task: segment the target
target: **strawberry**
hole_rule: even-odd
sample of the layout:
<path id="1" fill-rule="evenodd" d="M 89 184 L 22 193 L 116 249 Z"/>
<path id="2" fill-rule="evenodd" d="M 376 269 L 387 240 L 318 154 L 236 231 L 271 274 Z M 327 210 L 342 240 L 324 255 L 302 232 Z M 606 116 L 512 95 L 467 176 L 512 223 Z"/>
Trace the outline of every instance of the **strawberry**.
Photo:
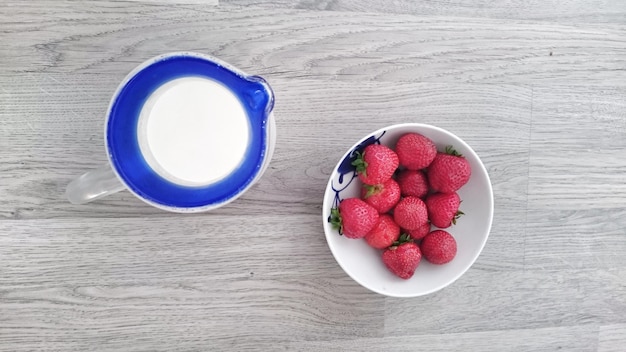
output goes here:
<path id="1" fill-rule="evenodd" d="M 421 198 L 425 196 L 428 192 L 429 188 L 427 179 L 424 173 L 420 171 L 404 170 L 399 172 L 397 176 L 397 181 L 399 185 L 402 196 L 413 196 Z"/>
<path id="2" fill-rule="evenodd" d="M 379 144 L 369 144 L 363 151 L 363 153 L 356 152 L 358 158 L 351 164 L 356 167 L 356 170 L 359 178 L 364 184 L 373 185 L 381 184 L 390 179 L 395 171 L 398 167 L 399 163 L 397 154 L 387 146 Z"/>
<path id="3" fill-rule="evenodd" d="M 417 229 L 427 223 L 428 223 L 428 217 L 425 203 L 419 198 L 410 196 L 400 200 L 394 209 L 394 220 L 399 226 L 409 231 Z"/>
<path id="4" fill-rule="evenodd" d="M 451 145 L 445 148 L 445 153 L 438 153 L 428 169 L 428 178 L 431 188 L 437 191 L 445 193 L 451 193 L 456 191 L 469 181 L 471 174 L 471 167 L 468 161 L 460 154 L 453 149 Z"/>
<path id="5" fill-rule="evenodd" d="M 364 237 L 366 241 L 371 247 L 379 249 L 383 249 L 388 247 L 392 245 L 398 239 L 400 235 L 400 227 L 395 223 L 390 215 L 384 214 L 379 216 L 379 218 L 377 223 L 371 231 Z"/>
<path id="6" fill-rule="evenodd" d="M 428 138 L 422 135 L 415 133 L 407 133 L 400 137 L 396 144 L 395 150 L 398 156 L 400 165 L 401 165 L 410 170 L 418 170 L 428 167 L 434 159 L 437 153 L 436 145 Z"/>
<path id="7" fill-rule="evenodd" d="M 331 217 L 330 221 L 334 228 L 338 229 L 340 234 L 345 235 L 346 237 L 355 239 L 364 237 L 369 232 L 372 230 L 378 221 L 379 215 L 375 208 L 374 208 L 359 198 L 348 198 L 340 202 L 338 209 L 334 207 L 331 211 Z"/>
<path id="8" fill-rule="evenodd" d="M 390 271 L 397 276 L 403 279 L 408 279 L 412 277 L 420 262 L 422 255 L 419 247 L 408 238 L 407 234 L 401 236 L 400 240 L 383 252 L 382 257 L 383 262 Z"/>
<path id="9" fill-rule="evenodd" d="M 423 238 L 430 232 L 431 224 L 427 222 L 416 229 L 412 230 L 407 230 L 407 232 L 411 237 L 412 238 L 417 241 Z"/>
<path id="10" fill-rule="evenodd" d="M 379 213 L 386 213 L 396 205 L 400 198 L 400 188 L 398 184 L 394 179 L 391 178 L 382 184 L 376 185 L 368 185 L 364 184 L 361 190 L 361 198 L 367 203 L 374 207 Z"/>
<path id="11" fill-rule="evenodd" d="M 441 228 L 447 228 L 452 224 L 456 224 L 456 220 L 465 213 L 458 210 L 461 200 L 457 193 L 453 192 L 454 193 L 437 193 L 429 195 L 425 201 L 427 208 L 429 220 L 435 226 Z"/>
<path id="12" fill-rule="evenodd" d="M 430 262 L 434 264 L 444 264 L 450 262 L 455 257 L 457 250 L 457 245 L 453 236 L 447 232 L 442 230 L 435 230 L 428 234 L 422 241 L 420 246 L 423 256 Z"/>

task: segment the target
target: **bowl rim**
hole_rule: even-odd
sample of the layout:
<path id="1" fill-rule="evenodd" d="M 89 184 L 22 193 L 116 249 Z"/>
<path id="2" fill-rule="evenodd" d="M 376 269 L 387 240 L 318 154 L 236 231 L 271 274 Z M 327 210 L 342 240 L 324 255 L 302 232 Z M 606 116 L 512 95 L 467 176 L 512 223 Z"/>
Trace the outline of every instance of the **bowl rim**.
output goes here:
<path id="1" fill-rule="evenodd" d="M 405 298 L 424 296 L 438 291 L 450 285 L 456 281 L 468 271 L 474 264 L 482 252 L 491 232 L 493 222 L 494 208 L 494 198 L 493 189 L 489 175 L 484 164 L 476 152 L 462 139 L 453 133 L 440 127 L 421 123 L 403 123 L 385 126 L 367 134 L 350 147 L 346 151 L 332 170 L 324 192 L 322 215 L 323 227 L 327 244 L 335 260 L 346 274 L 364 288 L 379 294 L 390 297 Z M 489 192 L 489 215 L 487 232 L 483 239 L 479 249 L 473 257 L 469 264 L 449 281 L 430 290 L 414 294 L 399 294 L 387 292 L 366 285 L 345 268 L 338 258 L 329 238 L 330 234 L 327 230 L 327 224 L 330 211 L 326 209 L 332 204 L 328 204 L 327 197 L 332 182 L 342 161 L 357 147 L 363 142 L 372 136 L 376 136 L 385 131 L 392 129 L 406 128 L 407 127 L 415 127 L 435 130 L 455 139 L 478 160 L 480 167 L 487 179 L 487 185 Z"/>

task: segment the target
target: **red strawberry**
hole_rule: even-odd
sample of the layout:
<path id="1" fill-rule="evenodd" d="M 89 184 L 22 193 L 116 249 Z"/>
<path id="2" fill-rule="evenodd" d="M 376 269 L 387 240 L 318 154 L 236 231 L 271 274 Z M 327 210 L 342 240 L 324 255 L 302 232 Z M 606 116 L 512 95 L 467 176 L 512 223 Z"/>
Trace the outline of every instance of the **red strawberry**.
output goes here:
<path id="1" fill-rule="evenodd" d="M 471 167 L 468 161 L 452 148 L 452 146 L 447 146 L 444 153 L 438 153 L 428 169 L 428 178 L 431 188 L 437 191 L 445 193 L 452 193 L 459 189 L 469 181 L 471 174 Z"/>
<path id="2" fill-rule="evenodd" d="M 400 137 L 396 145 L 395 150 L 398 156 L 400 164 L 401 165 L 410 170 L 418 170 L 428 167 L 435 157 L 437 153 L 436 145 L 428 138 L 416 133 L 407 133 Z"/>
<path id="3" fill-rule="evenodd" d="M 403 279 L 408 279 L 412 277 L 420 262 L 422 257 L 420 249 L 414 242 L 405 242 L 390 247 L 383 252 L 382 257 L 383 262 L 390 271 L 397 276 Z M 400 237 L 407 237 L 407 238 L 401 238 L 401 242 L 403 240 L 408 241 L 408 236 L 407 234 Z"/>
<path id="4" fill-rule="evenodd" d="M 461 200 L 457 193 L 453 192 L 454 193 L 437 193 L 429 195 L 425 202 L 427 207 L 430 222 L 435 226 L 441 228 L 447 228 L 452 224 L 456 224 L 456 220 L 465 213 L 458 210 Z"/>
<path id="5" fill-rule="evenodd" d="M 400 234 L 400 227 L 395 223 L 390 215 L 384 214 L 379 217 L 377 224 L 374 227 L 365 237 L 366 242 L 373 248 L 382 249 L 386 248 L 390 246 L 399 238 Z"/>
<path id="6" fill-rule="evenodd" d="M 361 198 L 367 203 L 374 207 L 380 213 L 386 213 L 396 205 L 400 198 L 400 188 L 397 182 L 391 178 L 382 184 L 376 185 L 366 185 L 364 184 L 361 190 Z"/>
<path id="7" fill-rule="evenodd" d="M 444 264 L 450 262 L 455 257 L 457 250 L 457 245 L 453 236 L 447 232 L 442 230 L 435 230 L 428 234 L 422 241 L 420 247 L 425 258 L 430 262 L 434 264 Z"/>
<path id="8" fill-rule="evenodd" d="M 379 215 L 377 211 L 371 206 L 358 198 L 348 198 L 340 202 L 338 209 L 334 207 L 331 211 L 331 222 L 334 228 L 339 229 L 339 233 L 344 235 L 349 238 L 361 238 L 371 231 L 378 221 Z"/>
<path id="9" fill-rule="evenodd" d="M 429 188 L 427 179 L 423 172 L 419 171 L 408 170 L 404 170 L 397 174 L 397 181 L 399 185 L 401 192 L 402 196 L 413 196 L 421 198 L 425 196 L 428 192 Z"/>
<path id="10" fill-rule="evenodd" d="M 410 196 L 400 200 L 394 209 L 394 220 L 399 226 L 409 231 L 417 229 L 427 223 L 428 223 L 428 217 L 425 203 L 419 198 Z"/>
<path id="11" fill-rule="evenodd" d="M 358 176 L 363 183 L 370 185 L 374 185 L 381 184 L 390 179 L 395 171 L 398 167 L 399 163 L 397 154 L 387 146 L 378 144 L 372 144 L 365 147 L 362 154 L 357 151 L 357 159 L 351 163 L 356 167 Z"/>
<path id="12" fill-rule="evenodd" d="M 407 230 L 407 233 L 415 240 L 419 240 L 423 238 L 430 232 L 431 224 L 429 223 L 425 223 L 418 228 L 414 230 Z"/>

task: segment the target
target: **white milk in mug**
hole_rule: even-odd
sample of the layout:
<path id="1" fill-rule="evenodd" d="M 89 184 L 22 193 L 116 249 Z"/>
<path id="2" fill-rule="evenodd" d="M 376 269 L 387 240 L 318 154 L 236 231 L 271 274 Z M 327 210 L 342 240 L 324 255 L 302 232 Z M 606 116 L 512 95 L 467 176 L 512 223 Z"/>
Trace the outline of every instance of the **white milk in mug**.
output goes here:
<path id="1" fill-rule="evenodd" d="M 69 183 L 66 194 L 69 200 L 76 204 L 86 203 L 124 189 L 128 190 L 147 203 L 166 210 L 178 212 L 196 212 L 214 209 L 235 199 L 248 189 L 264 172 L 271 158 L 275 141 L 275 127 L 272 112 L 274 99 L 272 90 L 262 78 L 248 75 L 212 57 L 195 53 L 170 53 L 149 60 L 131 72 L 118 88 L 110 103 L 105 126 L 105 139 L 109 165 L 89 172 Z"/>

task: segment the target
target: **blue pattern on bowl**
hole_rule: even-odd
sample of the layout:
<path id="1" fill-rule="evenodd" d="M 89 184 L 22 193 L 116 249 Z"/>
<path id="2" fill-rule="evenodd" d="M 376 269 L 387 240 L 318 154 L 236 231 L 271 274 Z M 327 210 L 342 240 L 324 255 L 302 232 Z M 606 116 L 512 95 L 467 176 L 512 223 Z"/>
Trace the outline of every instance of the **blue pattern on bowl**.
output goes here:
<path id="1" fill-rule="evenodd" d="M 337 208 L 342 199 L 341 198 L 340 193 L 349 187 L 353 180 L 358 176 L 355 168 L 351 163 L 357 159 L 357 152 L 362 153 L 366 146 L 373 144 L 381 144 L 380 140 L 385 135 L 386 131 L 383 131 L 377 138 L 375 135 L 369 137 L 355 147 L 343 160 L 339 165 L 337 169 L 339 176 L 336 184 L 334 178 L 331 182 L 331 189 L 335 192 L 335 196 L 333 204 L 333 208 Z M 343 179 L 347 174 L 350 179 Z M 330 223 L 330 216 L 328 220 Z"/>

